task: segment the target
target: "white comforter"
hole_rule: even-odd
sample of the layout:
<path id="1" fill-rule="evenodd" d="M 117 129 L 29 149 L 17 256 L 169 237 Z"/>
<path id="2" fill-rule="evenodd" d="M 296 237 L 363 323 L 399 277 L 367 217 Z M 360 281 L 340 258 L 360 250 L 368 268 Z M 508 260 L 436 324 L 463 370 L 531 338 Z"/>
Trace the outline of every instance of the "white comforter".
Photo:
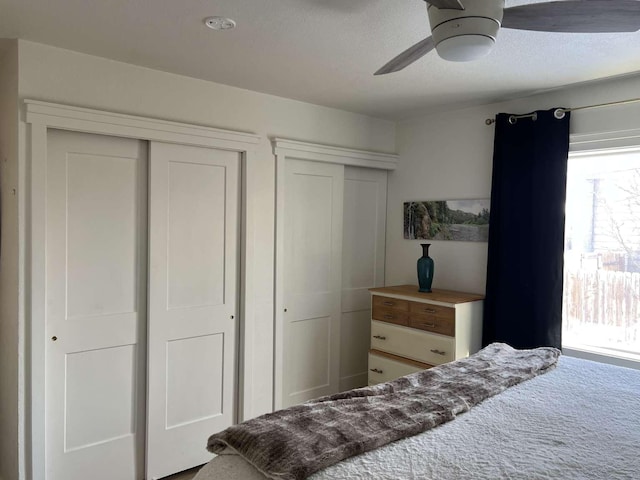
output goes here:
<path id="1" fill-rule="evenodd" d="M 640 371 L 609 366 L 568 357 L 561 357 L 558 369 L 525 382 L 487 400 L 451 422 L 424 433 L 346 460 L 313 475 L 308 480 L 324 480 L 475 479 L 482 480 L 511 479 L 596 479 L 601 480 L 640 479 Z M 220 455 L 202 468 L 194 480 L 265 480 L 264 476 L 237 455 Z"/>

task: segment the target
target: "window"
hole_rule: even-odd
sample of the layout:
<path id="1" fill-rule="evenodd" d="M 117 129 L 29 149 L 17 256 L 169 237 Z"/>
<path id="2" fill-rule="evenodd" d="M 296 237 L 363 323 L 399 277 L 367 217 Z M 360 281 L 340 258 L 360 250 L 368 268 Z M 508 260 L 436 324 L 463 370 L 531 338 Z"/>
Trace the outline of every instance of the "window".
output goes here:
<path id="1" fill-rule="evenodd" d="M 636 360 L 640 360 L 640 148 L 596 153 L 571 153 L 569 159 L 567 187 L 563 313 L 563 347 Z"/>

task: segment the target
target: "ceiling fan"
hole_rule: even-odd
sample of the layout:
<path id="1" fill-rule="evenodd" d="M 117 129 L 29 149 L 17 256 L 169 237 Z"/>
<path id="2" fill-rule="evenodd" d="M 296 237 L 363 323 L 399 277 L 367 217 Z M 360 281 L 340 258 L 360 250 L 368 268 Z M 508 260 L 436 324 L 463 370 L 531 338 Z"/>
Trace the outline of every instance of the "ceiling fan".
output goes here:
<path id="1" fill-rule="evenodd" d="M 495 43 L 498 31 L 501 27 L 514 29 L 549 32 L 583 33 L 632 32 L 640 30 L 640 0 L 570 0 L 535 3 L 508 8 L 504 8 L 505 0 L 424 0 L 427 4 L 428 14 L 432 35 L 417 43 L 394 58 L 377 71 L 375 76 L 399 71 L 416 61 L 435 48 L 439 56 L 447 60 L 460 62 L 474 60 L 488 54 Z"/>

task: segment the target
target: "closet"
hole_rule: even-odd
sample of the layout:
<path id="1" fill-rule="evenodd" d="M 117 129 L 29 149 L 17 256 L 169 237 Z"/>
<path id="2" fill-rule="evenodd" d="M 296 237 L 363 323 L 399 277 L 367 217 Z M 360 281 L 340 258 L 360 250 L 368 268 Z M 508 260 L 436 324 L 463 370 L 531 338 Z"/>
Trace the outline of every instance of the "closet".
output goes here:
<path id="1" fill-rule="evenodd" d="M 384 285 L 384 258 L 386 207 L 387 170 L 395 168 L 395 156 L 276 139 L 274 143 L 277 159 L 276 306 L 275 408 L 286 407 L 314 398 L 367 384 L 367 360 L 370 325 L 370 288 Z"/>
<path id="2" fill-rule="evenodd" d="M 45 313 L 45 479 L 55 480 L 160 478 L 207 462 L 211 456 L 204 448 L 208 435 L 232 424 L 236 419 L 237 364 L 240 166 L 241 155 L 235 151 L 49 129 L 46 136 Z"/>

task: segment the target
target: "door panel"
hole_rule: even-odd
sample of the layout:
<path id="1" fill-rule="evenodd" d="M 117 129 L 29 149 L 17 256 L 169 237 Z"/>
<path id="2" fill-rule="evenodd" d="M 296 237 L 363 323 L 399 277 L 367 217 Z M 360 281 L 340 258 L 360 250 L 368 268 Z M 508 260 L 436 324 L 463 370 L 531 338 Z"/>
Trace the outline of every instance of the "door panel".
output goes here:
<path id="1" fill-rule="evenodd" d="M 106 157 L 102 155 L 69 152 L 67 156 L 67 279 L 68 285 L 67 302 L 68 316 L 72 318 L 136 311 L 136 260 L 137 246 L 131 239 L 137 228 L 137 211 L 131 208 L 136 198 L 136 182 L 137 160 L 133 158 Z M 96 284 L 102 285 L 100 289 L 95 288 Z M 123 235 L 116 234 L 116 230 Z"/>
<path id="2" fill-rule="evenodd" d="M 66 451 L 77 450 L 89 445 L 95 445 L 116 439 L 134 435 L 136 414 L 135 405 L 131 400 L 135 395 L 136 380 L 135 371 L 137 354 L 135 345 L 122 345 L 122 346 L 72 353 L 67 355 L 66 368 L 67 390 L 67 418 L 65 424 L 66 435 L 64 447 Z"/>
<path id="3" fill-rule="evenodd" d="M 146 272 L 146 247 L 147 145 L 141 141 L 96 135 L 51 130 L 48 134 L 47 177 L 46 332 L 49 339 L 46 350 L 46 474 L 48 480 L 144 478 Z"/>
<path id="4" fill-rule="evenodd" d="M 190 307 L 224 305 L 225 267 L 224 245 L 225 239 L 225 202 L 226 165 L 217 165 L 170 162 L 168 166 L 168 256 L 168 309 Z M 237 162 L 237 155 L 231 153 L 232 162 Z"/>
<path id="5" fill-rule="evenodd" d="M 152 142 L 150 157 L 149 258 L 149 328 L 147 478 L 155 479 L 205 463 L 212 457 L 204 448 L 208 436 L 231 425 L 235 418 L 235 399 L 237 316 L 237 283 L 239 216 L 238 208 L 240 159 L 237 153 L 218 150 Z"/>
<path id="6" fill-rule="evenodd" d="M 326 164 L 294 160 L 286 160 L 284 204 L 284 240 L 285 264 L 283 298 L 286 310 L 283 323 L 283 406 L 293 405 L 322 395 L 337 392 L 339 387 L 340 339 L 340 294 L 342 247 L 342 218 L 344 167 L 340 165 Z"/>
<path id="7" fill-rule="evenodd" d="M 384 265 L 387 176 L 386 171 L 354 167 L 346 167 L 344 185 L 343 248 L 342 277 L 342 297 L 341 334 L 340 391 L 368 385 L 367 366 L 370 334 L 371 298 L 368 288 L 384 286 Z"/>
<path id="8" fill-rule="evenodd" d="M 224 359 L 224 335 L 220 333 L 170 341 L 167 346 L 167 415 L 166 424 L 169 429 L 218 416 L 223 413 L 223 391 L 220 387 L 223 381 Z M 191 395 L 185 395 L 185 392 L 199 392 L 199 396 Z M 203 382 L 202 378 L 207 378 L 208 382 Z M 189 371 L 189 375 L 184 375 L 185 371 Z"/>

